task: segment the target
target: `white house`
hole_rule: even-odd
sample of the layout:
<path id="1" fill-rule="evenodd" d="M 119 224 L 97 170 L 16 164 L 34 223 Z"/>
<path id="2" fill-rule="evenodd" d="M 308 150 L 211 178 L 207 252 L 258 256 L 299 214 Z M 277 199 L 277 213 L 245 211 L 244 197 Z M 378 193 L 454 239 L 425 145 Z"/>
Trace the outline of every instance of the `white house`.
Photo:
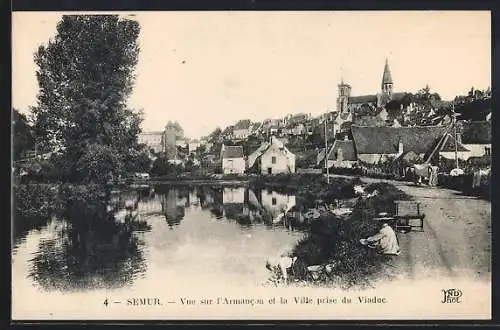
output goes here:
<path id="1" fill-rule="evenodd" d="M 245 161 L 242 146 L 228 146 L 222 145 L 221 151 L 222 165 L 222 170 L 224 174 L 243 174 L 245 170 Z"/>
<path id="2" fill-rule="evenodd" d="M 281 141 L 273 136 L 271 140 L 270 144 L 267 149 L 263 151 L 260 157 L 260 169 L 262 174 L 295 173 L 295 155 L 288 150 Z"/>
<path id="3" fill-rule="evenodd" d="M 271 141 L 262 143 L 258 149 L 248 156 L 247 168 L 255 167 L 260 173 L 265 174 L 294 173 L 295 171 L 295 155 L 286 148 L 283 141 L 272 135 Z"/>

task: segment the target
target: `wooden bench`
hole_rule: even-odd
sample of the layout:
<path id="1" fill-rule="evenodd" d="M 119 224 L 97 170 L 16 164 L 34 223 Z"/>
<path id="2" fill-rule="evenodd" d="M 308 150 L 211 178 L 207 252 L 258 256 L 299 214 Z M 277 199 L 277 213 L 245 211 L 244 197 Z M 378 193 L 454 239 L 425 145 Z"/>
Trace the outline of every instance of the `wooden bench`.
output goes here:
<path id="1" fill-rule="evenodd" d="M 414 228 L 418 228 L 422 231 L 424 231 L 423 226 L 425 215 L 421 210 L 421 206 L 419 202 L 411 201 L 394 201 L 395 209 L 394 217 L 397 221 L 396 222 L 396 230 L 400 229 L 411 230 Z M 410 221 L 413 220 L 419 220 L 419 224 L 412 224 Z"/>

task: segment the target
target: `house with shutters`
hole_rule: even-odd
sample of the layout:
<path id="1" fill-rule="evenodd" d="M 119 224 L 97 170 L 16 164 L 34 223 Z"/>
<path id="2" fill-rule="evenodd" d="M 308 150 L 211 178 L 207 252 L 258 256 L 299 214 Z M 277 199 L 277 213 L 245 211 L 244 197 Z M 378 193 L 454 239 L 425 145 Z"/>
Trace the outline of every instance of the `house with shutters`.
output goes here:
<path id="1" fill-rule="evenodd" d="M 245 160 L 242 146 L 228 146 L 222 145 L 221 149 L 222 169 L 222 174 L 243 174 L 245 171 L 246 164 Z"/>

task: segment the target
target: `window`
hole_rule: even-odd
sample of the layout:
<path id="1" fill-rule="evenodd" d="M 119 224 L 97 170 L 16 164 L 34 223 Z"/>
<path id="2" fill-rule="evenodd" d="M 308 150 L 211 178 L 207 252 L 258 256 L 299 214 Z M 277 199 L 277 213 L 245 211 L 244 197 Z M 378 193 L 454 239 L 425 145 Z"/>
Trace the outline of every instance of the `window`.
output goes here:
<path id="1" fill-rule="evenodd" d="M 485 147 L 485 155 L 490 156 L 491 154 L 491 147 Z"/>
<path id="2" fill-rule="evenodd" d="M 272 205 L 276 205 L 277 204 L 277 200 L 274 196 L 272 199 Z"/>
<path id="3" fill-rule="evenodd" d="M 276 157 L 274 156 L 272 156 L 272 160 L 271 158 L 272 164 L 276 164 Z"/>

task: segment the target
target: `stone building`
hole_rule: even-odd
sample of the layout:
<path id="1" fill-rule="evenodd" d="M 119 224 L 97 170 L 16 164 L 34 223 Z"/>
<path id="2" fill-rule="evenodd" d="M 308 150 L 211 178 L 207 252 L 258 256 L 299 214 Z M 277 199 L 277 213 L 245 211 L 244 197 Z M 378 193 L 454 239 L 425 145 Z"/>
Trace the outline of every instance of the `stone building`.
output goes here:
<path id="1" fill-rule="evenodd" d="M 181 141 L 184 141 L 184 132 L 182 128 L 178 122 L 173 122 L 169 121 L 166 126 L 164 131 L 151 131 L 141 132 L 138 136 L 138 142 L 146 145 L 156 153 L 165 152 L 168 158 L 168 159 L 175 160 L 177 159 L 177 147 Z"/>
<path id="2" fill-rule="evenodd" d="M 397 93 L 393 91 L 394 83 L 387 59 L 386 58 L 380 90 L 377 94 L 353 96 L 351 94 L 351 85 L 344 83 L 343 78 L 338 86 L 337 109 L 338 113 L 352 113 L 359 109 L 363 106 L 367 106 L 375 109 L 378 108 L 383 108 L 390 102 L 402 100 L 407 93 Z"/>

